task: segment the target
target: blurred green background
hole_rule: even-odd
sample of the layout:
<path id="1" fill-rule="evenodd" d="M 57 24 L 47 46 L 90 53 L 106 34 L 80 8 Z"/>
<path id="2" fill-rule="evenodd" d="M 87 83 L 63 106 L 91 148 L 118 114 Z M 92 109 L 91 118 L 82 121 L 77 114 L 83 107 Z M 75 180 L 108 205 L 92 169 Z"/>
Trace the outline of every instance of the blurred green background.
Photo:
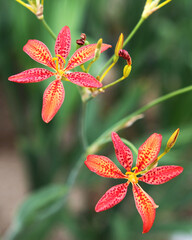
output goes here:
<path id="1" fill-rule="evenodd" d="M 174 164 L 184 167 L 184 172 L 177 178 L 163 185 L 155 186 L 142 185 L 160 207 L 157 210 L 157 214 L 153 227 L 149 233 L 142 235 L 142 221 L 135 207 L 130 188 L 126 197 L 122 203 L 110 210 L 99 214 L 94 212 L 94 206 L 105 191 L 118 182 L 110 179 L 105 179 L 91 173 L 84 165 L 81 170 L 69 196 L 67 196 L 67 189 L 66 180 L 83 151 L 82 145 L 79 134 L 80 128 L 81 102 L 80 96 L 76 87 L 68 82 L 64 83 L 66 92 L 64 103 L 55 118 L 48 125 L 43 122 L 40 116 L 43 91 L 52 79 L 35 84 L 18 84 L 7 81 L 8 77 L 32 67 L 42 67 L 30 58 L 21 50 L 29 39 L 37 39 L 43 41 L 54 54 L 54 41 L 34 15 L 13 0 L 7 1 L 0 0 L 0 7 L 0 109 L 0 161 L 5 161 L 4 156 L 11 152 L 18 154 L 20 163 L 24 169 L 25 175 L 21 182 L 26 181 L 28 200 L 19 202 L 17 211 L 14 218 L 9 220 L 5 226 L 0 228 L 2 236 L 9 240 L 89 240 L 109 240 L 146 239 L 167 240 L 192 239 L 192 178 L 191 174 L 192 166 L 192 112 L 191 108 L 192 96 L 190 92 L 171 99 L 147 111 L 143 119 L 139 120 L 130 127 L 120 132 L 120 136 L 130 140 L 138 147 L 153 133 L 157 132 L 163 134 L 162 152 L 168 139 L 175 129 L 180 128 L 181 132 L 174 149 L 161 160 L 160 164 Z M 148 18 L 126 47 L 132 57 L 133 69 L 129 78 L 123 82 L 111 88 L 88 103 L 86 122 L 88 139 L 91 144 L 100 134 L 114 123 L 145 104 L 158 97 L 191 84 L 192 76 L 192 20 L 191 16 L 192 0 L 175 0 Z M 94 43 L 101 37 L 105 43 L 112 44 L 114 48 L 120 33 L 123 32 L 125 37 L 129 34 L 139 20 L 145 1 L 123 0 L 45 0 L 44 15 L 46 20 L 57 36 L 63 25 L 67 25 L 71 28 L 72 40 L 72 49 L 70 55 L 74 52 L 76 46 L 75 40 L 79 38 L 81 33 L 86 32 L 89 42 Z M 0 187 L 0 211 L 5 207 L 1 202 L 3 198 L 19 188 L 19 180 L 8 188 L 6 184 L 6 178 L 1 178 Z M 109 57 L 113 54 L 113 50 L 108 50 L 92 68 L 91 72 L 95 77 Z M 122 75 L 123 63 L 122 59 L 106 78 L 105 83 L 112 82 Z M 111 158 L 118 164 L 114 154 L 112 143 L 108 143 L 99 154 L 103 154 Z M 8 170 L 5 175 L 7 179 L 14 178 L 14 171 Z M 11 203 L 8 198 L 6 206 L 9 210 Z M 0 226 L 4 223 L 0 212 Z"/>

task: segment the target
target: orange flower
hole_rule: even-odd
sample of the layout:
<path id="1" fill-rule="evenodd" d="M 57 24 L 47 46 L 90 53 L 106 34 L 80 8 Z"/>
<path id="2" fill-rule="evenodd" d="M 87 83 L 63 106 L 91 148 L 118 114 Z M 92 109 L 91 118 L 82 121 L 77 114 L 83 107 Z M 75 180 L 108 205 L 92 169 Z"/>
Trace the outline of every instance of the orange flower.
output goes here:
<path id="1" fill-rule="evenodd" d="M 52 82 L 50 84 L 45 91 L 43 97 L 42 118 L 46 123 L 50 122 L 60 108 L 64 100 L 65 93 L 63 85 L 61 80 L 69 81 L 77 85 L 84 87 L 94 88 L 98 88 L 102 86 L 100 82 L 90 74 L 82 72 L 68 72 L 72 69 L 82 64 L 91 59 L 95 57 L 95 51 L 97 47 L 97 44 L 90 44 L 82 47 L 77 50 L 72 56 L 68 62 L 67 66 L 65 68 L 66 59 L 70 51 L 71 45 L 71 36 L 69 27 L 65 25 L 60 32 L 56 40 L 55 47 L 55 53 L 56 57 L 52 58 L 52 56 L 49 50 L 45 44 L 40 41 L 36 40 L 29 40 L 23 49 L 32 59 L 53 69 L 56 72 L 52 72 L 46 69 L 40 68 L 35 68 L 27 70 L 15 75 L 9 77 L 8 80 L 19 83 L 32 83 L 42 81 L 52 76 L 57 78 Z M 107 44 L 102 44 L 101 48 L 101 52 L 106 50 L 112 46 Z"/>
<path id="2" fill-rule="evenodd" d="M 114 145 L 116 156 L 120 164 L 125 168 L 127 172 L 124 175 L 121 171 L 110 159 L 104 156 L 94 155 L 88 155 L 85 164 L 90 170 L 103 177 L 125 179 L 128 181 L 125 183 L 114 186 L 108 190 L 98 202 L 95 208 L 95 211 L 98 212 L 106 210 L 113 207 L 123 200 L 126 195 L 129 184 L 130 182 L 132 185 L 133 193 L 136 207 L 142 219 L 143 223 L 143 233 L 147 233 L 151 228 L 153 224 L 155 218 L 156 210 L 157 206 L 152 198 L 142 189 L 138 183 L 140 181 L 150 184 L 157 185 L 162 184 L 170 180 L 180 174 L 183 170 L 183 168 L 179 166 L 166 166 L 156 167 L 152 169 L 147 171 L 148 172 L 142 171 L 145 169 L 156 160 L 160 150 L 162 138 L 160 134 L 155 133 L 150 136 L 139 148 L 136 166 L 131 171 L 133 160 L 132 152 L 130 150 L 121 140 L 117 133 L 113 132 L 112 135 L 112 140 Z"/>

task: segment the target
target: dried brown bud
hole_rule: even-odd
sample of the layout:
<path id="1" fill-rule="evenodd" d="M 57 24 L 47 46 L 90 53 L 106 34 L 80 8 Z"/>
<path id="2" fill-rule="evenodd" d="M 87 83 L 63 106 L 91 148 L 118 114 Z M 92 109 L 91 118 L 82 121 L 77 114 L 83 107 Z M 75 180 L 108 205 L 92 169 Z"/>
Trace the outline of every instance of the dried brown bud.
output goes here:
<path id="1" fill-rule="evenodd" d="M 81 39 L 77 39 L 79 40 L 76 40 L 76 43 L 79 45 L 84 45 L 85 44 L 85 40 Z"/>
<path id="2" fill-rule="evenodd" d="M 118 54 L 120 55 L 118 56 L 123 58 L 128 62 L 126 63 L 130 66 L 132 63 L 132 62 L 131 58 L 129 54 L 126 50 L 122 49 L 120 49 Z"/>
<path id="3" fill-rule="evenodd" d="M 86 40 L 86 34 L 85 33 L 81 33 L 80 37 L 82 38 L 80 39 Z"/>

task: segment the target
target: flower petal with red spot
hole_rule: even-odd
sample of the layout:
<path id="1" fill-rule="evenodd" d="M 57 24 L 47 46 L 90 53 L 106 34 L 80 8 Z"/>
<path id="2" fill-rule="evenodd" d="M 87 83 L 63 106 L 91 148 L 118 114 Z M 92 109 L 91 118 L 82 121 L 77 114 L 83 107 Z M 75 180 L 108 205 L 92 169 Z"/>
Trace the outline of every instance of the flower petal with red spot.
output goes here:
<path id="1" fill-rule="evenodd" d="M 49 78 L 50 77 L 54 75 L 55 74 L 46 69 L 40 68 L 33 68 L 28 70 L 27 70 L 15 75 L 9 77 L 8 80 L 13 81 L 11 82 L 24 83 L 30 83 L 39 82 Z"/>
<path id="2" fill-rule="evenodd" d="M 138 154 L 136 167 L 138 168 L 136 172 L 142 171 L 144 169 L 154 161 L 157 157 L 159 153 L 161 145 L 162 137 L 160 134 L 154 133 L 141 145 L 138 151 Z"/>
<path id="3" fill-rule="evenodd" d="M 127 182 L 128 183 L 121 184 L 114 186 L 108 190 L 98 202 L 95 208 L 96 213 L 97 212 L 100 212 L 111 208 L 118 204 L 119 203 L 125 198 L 127 191 L 127 190 L 129 183 Z"/>
<path id="4" fill-rule="evenodd" d="M 71 73 L 65 74 L 65 76 L 68 80 L 77 85 L 84 87 L 97 88 L 102 87 L 102 83 L 101 83 L 95 78 L 91 75 L 87 73 L 81 72 L 75 72 Z"/>
<path id="5" fill-rule="evenodd" d="M 68 64 L 65 70 L 68 71 L 80 65 L 93 58 L 94 58 L 95 54 L 95 51 L 97 47 L 97 44 L 91 44 L 84 46 L 75 51 L 75 52 L 70 59 L 69 58 Z M 106 50 L 112 46 L 107 44 L 102 44 L 101 48 L 101 52 L 105 51 Z"/>
<path id="6" fill-rule="evenodd" d="M 113 132 L 112 131 L 111 137 L 112 135 L 112 140 L 114 145 L 116 156 L 121 165 L 128 171 L 130 171 L 132 166 L 133 160 L 133 156 L 131 150 L 124 144 L 120 138 L 117 133 Z"/>
<path id="7" fill-rule="evenodd" d="M 65 59 L 68 55 L 70 51 L 71 47 L 71 37 L 70 30 L 68 26 L 64 26 L 60 32 L 59 33 L 56 40 L 55 45 L 55 54 L 58 55 L 59 55 Z M 62 67 L 63 62 L 61 58 L 59 58 L 59 62 Z"/>
<path id="8" fill-rule="evenodd" d="M 50 122 L 60 108 L 64 100 L 65 93 L 63 85 L 61 81 L 60 80 L 56 80 L 52 82 L 51 82 L 47 88 L 46 89 L 43 96 L 43 101 L 42 114 L 42 118 L 46 123 Z"/>
<path id="9" fill-rule="evenodd" d="M 55 70 L 55 64 L 53 60 L 52 61 L 52 56 L 49 50 L 46 45 L 42 42 L 37 40 L 29 40 L 25 46 L 23 47 L 23 51 L 26 53 L 34 60 L 51 68 L 54 68 Z"/>
<path id="10" fill-rule="evenodd" d="M 85 164 L 89 169 L 90 170 L 103 177 L 114 178 L 126 178 L 126 177 L 116 165 L 108 158 L 104 156 L 96 155 L 88 155 L 86 160 L 85 163 Z"/>
<path id="11" fill-rule="evenodd" d="M 151 228 L 153 224 L 155 218 L 156 210 L 157 206 L 154 201 L 141 187 L 134 184 L 133 185 L 133 193 L 135 201 L 136 207 L 142 219 L 143 223 L 143 233 L 147 233 Z"/>
<path id="12" fill-rule="evenodd" d="M 171 165 L 169 166 L 165 166 L 157 167 L 153 169 L 152 169 L 146 173 L 146 174 L 139 178 L 139 181 L 142 181 L 149 184 L 157 185 L 162 184 L 168 181 L 182 173 L 183 169 L 183 168 L 179 166 L 175 166 Z"/>

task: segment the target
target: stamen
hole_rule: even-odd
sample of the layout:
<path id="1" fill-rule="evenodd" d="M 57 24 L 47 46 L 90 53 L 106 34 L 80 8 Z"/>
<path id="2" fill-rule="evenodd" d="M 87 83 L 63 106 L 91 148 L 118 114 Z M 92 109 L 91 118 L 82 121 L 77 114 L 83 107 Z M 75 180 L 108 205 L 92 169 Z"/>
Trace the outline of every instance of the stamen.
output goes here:
<path id="1" fill-rule="evenodd" d="M 58 57 L 51 58 L 53 59 L 51 60 L 55 61 L 56 65 L 56 70 L 58 73 Z"/>
<path id="2" fill-rule="evenodd" d="M 132 167 L 132 172 L 134 170 L 138 170 L 138 167 L 134 167 L 133 169 Z"/>
<path id="3" fill-rule="evenodd" d="M 62 59 L 63 63 L 63 66 L 61 66 L 59 67 L 63 69 L 65 65 L 66 61 L 65 60 L 61 55 L 57 54 L 56 56 L 61 59 Z"/>

